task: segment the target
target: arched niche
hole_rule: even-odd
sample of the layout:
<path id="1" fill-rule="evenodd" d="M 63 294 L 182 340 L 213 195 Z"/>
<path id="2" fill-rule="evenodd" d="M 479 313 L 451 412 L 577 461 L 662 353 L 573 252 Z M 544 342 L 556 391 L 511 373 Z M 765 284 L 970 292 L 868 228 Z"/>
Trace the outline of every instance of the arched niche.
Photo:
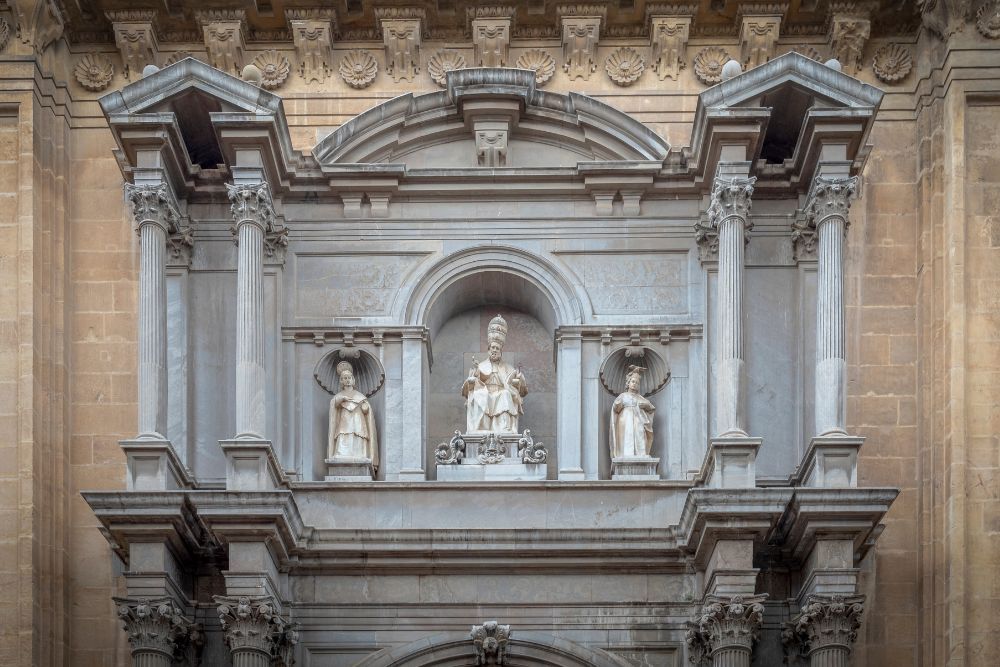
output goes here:
<path id="1" fill-rule="evenodd" d="M 618 657 L 598 649 L 593 649 L 544 633 L 519 631 L 515 629 L 508 647 L 506 664 L 510 667 L 627 667 L 629 663 Z M 358 663 L 357 667 L 469 667 L 476 664 L 472 641 L 467 633 L 454 632 L 435 635 L 389 650 L 379 651 Z"/>

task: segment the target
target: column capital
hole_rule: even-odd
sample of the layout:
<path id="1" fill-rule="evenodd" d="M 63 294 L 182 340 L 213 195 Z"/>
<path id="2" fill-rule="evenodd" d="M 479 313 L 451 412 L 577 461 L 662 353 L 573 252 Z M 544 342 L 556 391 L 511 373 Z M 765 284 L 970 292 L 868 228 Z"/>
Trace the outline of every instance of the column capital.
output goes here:
<path id="1" fill-rule="evenodd" d="M 691 661 L 697 664 L 709 658 L 715 651 L 725 648 L 743 649 L 749 654 L 760 630 L 764 609 L 761 603 L 766 599 L 767 595 L 743 596 L 738 595 L 730 597 L 707 596 L 701 615 L 697 621 L 689 623 L 686 642 L 691 652 Z"/>
<path id="2" fill-rule="evenodd" d="M 707 219 L 695 223 L 696 237 L 702 260 L 715 259 L 718 255 L 719 240 L 718 235 L 720 225 L 727 219 L 737 218 L 743 226 L 744 238 L 745 242 L 749 242 L 749 233 L 754 226 L 749 216 L 756 177 L 720 176 L 714 179 L 709 207 L 707 211 Z"/>
<path id="3" fill-rule="evenodd" d="M 861 623 L 864 607 L 865 595 L 811 595 L 798 616 L 787 624 L 781 636 L 787 651 L 797 646 L 802 655 L 808 655 L 820 649 L 837 648 L 849 652 L 856 639 Z"/>
<path id="4" fill-rule="evenodd" d="M 168 234 L 178 231 L 180 227 L 180 216 L 177 202 L 166 182 L 139 184 L 125 183 L 124 188 L 125 195 L 131 205 L 133 221 L 137 230 L 147 224 L 154 224 L 159 226 Z"/>
<path id="5" fill-rule="evenodd" d="M 220 620 L 223 629 L 226 642 L 232 652 L 255 652 L 265 654 L 285 665 L 291 665 L 291 652 L 298 640 L 298 633 L 295 625 L 289 623 L 278 613 L 276 601 L 270 596 L 243 596 L 237 597 L 215 596 Z"/>
<path id="6" fill-rule="evenodd" d="M 201 634 L 200 627 L 187 618 L 169 597 L 152 599 L 144 598 L 122 598 L 114 597 L 114 601 L 117 606 L 117 614 L 122 621 L 133 653 L 159 653 L 171 661 L 175 656 L 180 657 L 190 642 L 196 642 Z"/>
<path id="7" fill-rule="evenodd" d="M 253 183 L 226 184 L 227 194 L 231 203 L 231 212 L 234 220 L 233 233 L 237 234 L 240 227 L 244 224 L 253 224 L 259 226 L 265 233 L 273 230 L 275 217 L 272 197 L 269 185 L 265 180 Z"/>
<path id="8" fill-rule="evenodd" d="M 823 222 L 834 220 L 843 220 L 845 235 L 849 225 L 848 215 L 851 202 L 856 195 L 859 182 L 859 177 L 829 177 L 817 176 L 812 182 L 802 214 L 802 218 L 792 222 L 792 238 L 795 260 L 816 260 L 818 240 L 817 232 L 819 227 Z"/>

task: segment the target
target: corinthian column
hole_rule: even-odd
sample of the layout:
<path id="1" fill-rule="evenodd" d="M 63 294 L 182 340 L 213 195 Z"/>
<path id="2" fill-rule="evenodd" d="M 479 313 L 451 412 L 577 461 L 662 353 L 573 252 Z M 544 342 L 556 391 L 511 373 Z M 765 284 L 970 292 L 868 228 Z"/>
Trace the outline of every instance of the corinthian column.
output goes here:
<path id="1" fill-rule="evenodd" d="M 857 189 L 858 178 L 828 178 L 817 176 L 812 185 L 805 210 L 808 227 L 814 230 L 817 243 L 816 369 L 815 374 L 815 431 L 818 436 L 846 433 L 846 373 L 843 253 L 850 203 Z"/>
<path id="2" fill-rule="evenodd" d="M 717 292 L 718 354 L 715 393 L 716 398 L 717 432 L 719 436 L 746 436 L 744 411 L 745 393 L 745 372 L 743 316 L 744 251 L 748 233 L 752 227 L 749 217 L 753 188 L 756 178 L 727 177 L 721 175 L 716 177 L 711 196 L 711 202 L 708 213 L 710 227 L 718 233 L 718 288 Z"/>
<path id="3" fill-rule="evenodd" d="M 834 596 L 816 595 L 810 597 L 801 614 L 786 627 L 783 636 L 786 649 L 808 657 L 810 667 L 848 667 L 852 645 L 856 639 L 863 612 L 864 596 Z"/>
<path id="4" fill-rule="evenodd" d="M 192 640 L 201 634 L 197 627 L 181 613 L 170 598 L 154 599 L 113 598 L 118 607 L 118 616 L 122 620 L 130 644 L 133 667 L 171 667 L 176 656 L 180 655 Z"/>
<path id="5" fill-rule="evenodd" d="M 701 617 L 695 622 L 690 624 L 686 639 L 691 655 L 691 662 L 701 664 L 708 660 L 713 667 L 750 667 L 753 646 L 758 636 L 764 610 L 761 603 L 767 596 L 760 595 L 751 597 L 734 596 L 730 598 L 710 596 L 706 601 Z"/>
<path id="6" fill-rule="evenodd" d="M 238 247 L 237 292 L 237 330 L 236 337 L 237 359 L 236 390 L 236 438 L 264 439 L 266 411 L 265 406 L 265 391 L 263 287 L 263 258 L 265 233 L 273 228 L 274 214 L 269 186 L 265 181 L 252 184 L 227 185 L 234 223 L 234 233 Z"/>
<path id="7" fill-rule="evenodd" d="M 232 597 L 216 596 L 215 600 L 218 605 L 218 611 L 226 642 L 231 652 L 233 667 L 289 667 L 292 663 L 292 651 L 297 641 L 297 630 L 277 613 L 274 601 L 271 597 Z"/>
<path id="8" fill-rule="evenodd" d="M 167 400 L 166 261 L 167 236 L 178 229 L 179 216 L 177 205 L 166 183 L 140 185 L 125 184 L 125 194 L 131 205 L 133 218 L 140 240 L 138 319 L 138 439 L 165 440 Z"/>

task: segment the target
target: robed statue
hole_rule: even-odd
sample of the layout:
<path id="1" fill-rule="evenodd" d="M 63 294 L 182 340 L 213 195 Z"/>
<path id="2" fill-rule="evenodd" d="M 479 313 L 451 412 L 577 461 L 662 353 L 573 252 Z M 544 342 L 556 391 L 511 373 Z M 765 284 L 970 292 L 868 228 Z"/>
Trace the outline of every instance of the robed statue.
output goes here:
<path id="1" fill-rule="evenodd" d="M 652 403 L 638 392 L 644 367 L 630 366 L 626 378 L 626 391 L 620 394 L 613 403 L 610 430 L 610 450 L 612 458 L 650 457 L 653 441 L 653 413 L 655 409 Z"/>
<path id="2" fill-rule="evenodd" d="M 507 335 L 507 322 L 498 315 L 489 322 L 487 333 L 488 347 L 488 359 L 477 364 L 473 357 L 473 366 L 462 388 L 462 395 L 466 398 L 467 412 L 467 433 L 481 432 L 510 433 L 517 432 L 519 416 L 523 413 L 523 398 L 528 392 L 524 376 L 519 370 L 502 360 L 502 351 Z"/>
<path id="3" fill-rule="evenodd" d="M 342 361 L 336 365 L 336 371 L 340 384 L 340 391 L 331 398 L 329 416 L 329 433 L 328 458 L 332 460 L 353 461 L 367 460 L 371 462 L 372 469 L 378 470 L 378 440 L 373 410 L 365 394 L 356 389 L 353 368 L 349 362 Z"/>

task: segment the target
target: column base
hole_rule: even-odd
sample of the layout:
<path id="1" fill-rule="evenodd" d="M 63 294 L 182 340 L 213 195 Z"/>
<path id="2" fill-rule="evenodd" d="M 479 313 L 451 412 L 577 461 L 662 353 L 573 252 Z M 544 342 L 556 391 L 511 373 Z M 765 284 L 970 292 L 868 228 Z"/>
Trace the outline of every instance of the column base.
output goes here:
<path id="1" fill-rule="evenodd" d="M 279 488 L 287 488 L 288 482 L 274 452 L 272 444 L 269 440 L 245 439 L 235 439 L 218 441 L 225 454 L 227 463 L 226 490 L 249 491 L 271 490 Z"/>
<path id="2" fill-rule="evenodd" d="M 127 457 L 127 491 L 156 491 L 186 489 L 193 487 L 193 481 L 188 471 L 178 457 L 170 441 L 165 439 L 139 438 L 128 440 L 118 442 Z"/>
<path id="3" fill-rule="evenodd" d="M 755 488 L 756 482 L 755 459 L 763 439 L 743 436 L 718 437 L 711 440 L 698 477 L 699 482 L 708 488 Z"/>
<path id="4" fill-rule="evenodd" d="M 655 457 L 618 457 L 612 459 L 612 480 L 627 480 L 638 481 L 659 480 L 657 470 L 660 459 Z"/>
<path id="5" fill-rule="evenodd" d="M 797 485 L 822 488 L 857 488 L 857 459 L 859 450 L 865 438 L 843 435 L 826 435 L 812 438 L 799 470 Z"/>

